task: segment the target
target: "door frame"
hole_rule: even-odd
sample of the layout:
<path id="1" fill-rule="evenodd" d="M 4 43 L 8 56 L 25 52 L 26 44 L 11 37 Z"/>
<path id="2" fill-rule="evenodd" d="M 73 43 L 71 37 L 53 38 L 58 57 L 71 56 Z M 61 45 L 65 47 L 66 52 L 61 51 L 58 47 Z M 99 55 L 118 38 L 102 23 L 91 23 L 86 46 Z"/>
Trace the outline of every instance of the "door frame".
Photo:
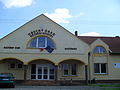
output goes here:
<path id="1" fill-rule="evenodd" d="M 36 80 L 50 80 L 49 77 L 50 73 L 49 75 L 49 71 L 50 67 L 49 64 L 36 64 Z M 44 74 L 45 76 L 44 71 L 44 67 L 47 67 L 47 79 L 44 79 Z M 41 67 L 42 67 L 42 74 L 38 74 L 38 68 Z M 38 75 L 42 75 L 42 79 L 38 79 Z"/>

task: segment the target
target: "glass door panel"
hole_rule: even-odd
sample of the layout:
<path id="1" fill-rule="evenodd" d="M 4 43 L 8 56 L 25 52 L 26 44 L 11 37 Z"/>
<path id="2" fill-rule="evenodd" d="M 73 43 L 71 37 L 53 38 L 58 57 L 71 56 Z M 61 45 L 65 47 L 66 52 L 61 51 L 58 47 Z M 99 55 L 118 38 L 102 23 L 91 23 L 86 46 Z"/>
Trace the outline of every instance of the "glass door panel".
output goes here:
<path id="1" fill-rule="evenodd" d="M 38 67 L 38 74 L 42 74 L 42 67 Z"/>
<path id="2" fill-rule="evenodd" d="M 47 67 L 43 67 L 43 79 L 48 80 L 46 79 L 50 79 L 48 78 L 49 76 L 49 72 L 48 74 L 49 69 L 48 71 L 49 68 Z"/>
<path id="3" fill-rule="evenodd" d="M 38 66 L 37 71 L 38 69 L 37 75 L 37 79 L 40 79 L 41 81 L 42 77 L 42 67 L 40 66 Z"/>
<path id="4" fill-rule="evenodd" d="M 36 74 L 32 74 L 31 72 L 31 79 L 41 80 L 45 80 L 54 79 L 55 70 L 54 69 L 54 65 L 50 64 L 36 64 L 36 67 L 34 64 L 31 71 L 34 73 Z M 35 72 L 33 72 L 33 71 L 34 71 Z"/>
<path id="5" fill-rule="evenodd" d="M 48 67 L 43 67 L 44 73 L 42 74 L 48 74 Z"/>
<path id="6" fill-rule="evenodd" d="M 50 65 L 49 70 L 49 79 L 54 79 L 54 66 L 52 65 Z"/>

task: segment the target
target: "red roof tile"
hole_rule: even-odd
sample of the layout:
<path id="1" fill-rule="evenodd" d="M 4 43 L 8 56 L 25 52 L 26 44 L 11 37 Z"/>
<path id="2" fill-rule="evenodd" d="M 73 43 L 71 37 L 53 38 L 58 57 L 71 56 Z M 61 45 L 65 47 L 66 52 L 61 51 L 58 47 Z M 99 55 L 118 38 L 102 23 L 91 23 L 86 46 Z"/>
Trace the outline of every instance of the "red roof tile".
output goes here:
<path id="1" fill-rule="evenodd" d="M 93 43 L 96 39 L 100 39 L 106 43 L 109 47 L 113 54 L 114 53 L 120 53 L 120 37 L 99 37 L 85 36 L 78 36 L 78 38 L 89 44 Z"/>

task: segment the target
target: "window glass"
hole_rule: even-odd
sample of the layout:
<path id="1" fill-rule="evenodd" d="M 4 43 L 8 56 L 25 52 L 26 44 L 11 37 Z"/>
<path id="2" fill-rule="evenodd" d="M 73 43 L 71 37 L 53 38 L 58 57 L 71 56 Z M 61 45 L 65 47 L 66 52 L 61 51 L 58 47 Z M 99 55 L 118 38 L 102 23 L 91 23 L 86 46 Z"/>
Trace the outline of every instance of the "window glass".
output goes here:
<path id="1" fill-rule="evenodd" d="M 31 75 L 31 79 L 36 79 L 36 75 Z"/>
<path id="2" fill-rule="evenodd" d="M 94 73 L 103 74 L 107 73 L 106 70 L 106 64 L 94 64 Z"/>
<path id="3" fill-rule="evenodd" d="M 106 51 L 104 47 L 98 46 L 96 47 L 95 47 L 93 52 L 96 53 L 105 53 Z"/>
<path id="4" fill-rule="evenodd" d="M 46 39 L 48 38 L 44 37 L 38 37 L 38 47 L 41 48 L 46 48 Z"/>
<path id="5" fill-rule="evenodd" d="M 49 47 L 54 49 L 54 44 L 52 40 L 50 38 L 46 37 L 37 37 L 33 39 L 32 39 L 30 43 L 29 44 L 29 48 L 45 48 L 49 46 Z"/>
<path id="6" fill-rule="evenodd" d="M 44 67 L 44 74 L 48 74 L 48 67 Z"/>
<path id="7" fill-rule="evenodd" d="M 101 73 L 106 73 L 106 64 L 101 64 Z"/>
<path id="8" fill-rule="evenodd" d="M 54 75 L 50 75 L 50 79 L 54 79 Z"/>
<path id="9" fill-rule="evenodd" d="M 22 64 L 17 64 L 19 65 L 16 67 L 21 68 L 24 66 Z"/>
<path id="10" fill-rule="evenodd" d="M 52 65 L 50 65 L 50 74 L 54 74 L 54 66 Z"/>
<path id="11" fill-rule="evenodd" d="M 31 74 L 36 74 L 36 64 L 32 64 L 31 69 Z"/>
<path id="12" fill-rule="evenodd" d="M 53 45 L 52 39 L 51 41 L 48 37 L 47 42 L 47 46 L 51 46 L 49 47 L 54 48 L 54 43 Z"/>
<path id="13" fill-rule="evenodd" d="M 42 75 L 38 75 L 38 79 L 42 79 Z"/>
<path id="14" fill-rule="evenodd" d="M 77 71 L 76 70 L 76 64 L 72 64 L 72 75 L 76 75 Z"/>
<path id="15" fill-rule="evenodd" d="M 100 73 L 100 68 L 99 64 L 94 64 L 94 69 L 95 73 Z"/>
<path id="16" fill-rule="evenodd" d="M 10 68 L 15 68 L 15 63 L 11 63 L 10 66 Z"/>
<path id="17" fill-rule="evenodd" d="M 34 39 L 32 39 L 32 41 L 30 43 L 29 47 L 34 48 L 38 47 L 36 46 L 37 44 L 37 38 Z"/>
<path id="18" fill-rule="evenodd" d="M 68 75 L 68 73 L 69 65 L 67 64 L 65 64 L 63 65 L 64 69 L 64 75 Z"/>
<path id="19" fill-rule="evenodd" d="M 38 67 L 38 74 L 42 74 L 42 67 Z"/>
<path id="20" fill-rule="evenodd" d="M 98 53 L 99 51 L 97 46 L 94 50 L 94 53 Z"/>

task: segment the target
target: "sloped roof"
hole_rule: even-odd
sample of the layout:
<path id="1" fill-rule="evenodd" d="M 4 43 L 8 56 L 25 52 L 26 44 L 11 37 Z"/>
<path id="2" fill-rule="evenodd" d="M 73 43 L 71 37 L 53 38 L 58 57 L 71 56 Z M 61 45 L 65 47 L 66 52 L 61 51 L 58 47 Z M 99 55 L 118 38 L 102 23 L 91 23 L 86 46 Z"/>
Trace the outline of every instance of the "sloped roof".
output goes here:
<path id="1" fill-rule="evenodd" d="M 106 43 L 109 47 L 113 54 L 114 53 L 120 53 L 120 37 L 99 37 L 85 36 L 78 36 L 78 38 L 82 40 L 88 44 L 90 44 L 94 42 L 95 40 L 100 39 Z"/>

